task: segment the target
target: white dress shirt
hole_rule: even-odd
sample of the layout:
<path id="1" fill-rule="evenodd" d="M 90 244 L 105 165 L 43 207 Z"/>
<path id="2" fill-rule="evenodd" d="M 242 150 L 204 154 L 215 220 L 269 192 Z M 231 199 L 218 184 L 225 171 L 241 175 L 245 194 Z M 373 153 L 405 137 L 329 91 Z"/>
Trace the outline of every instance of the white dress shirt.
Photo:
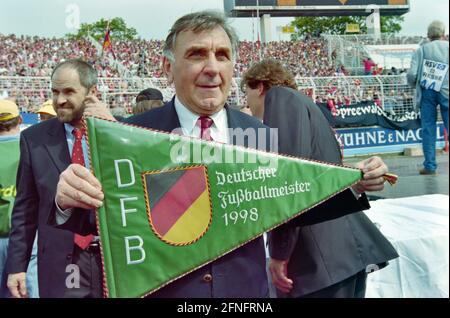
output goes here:
<path id="1" fill-rule="evenodd" d="M 59 225 L 64 224 L 69 219 L 73 211 L 73 207 L 65 210 L 61 210 L 57 203 L 55 197 L 55 203 L 57 208 L 56 211 L 56 224 Z M 73 131 L 75 127 L 67 123 L 64 123 L 65 133 L 69 151 L 70 157 L 72 157 L 73 146 L 75 141 L 75 138 L 73 134 Z M 88 170 L 90 167 L 90 163 L 88 153 L 88 148 L 85 135 L 83 135 L 82 140 L 82 147 L 85 166 Z"/>
<path id="2" fill-rule="evenodd" d="M 200 115 L 194 113 L 181 103 L 181 102 L 176 95 L 174 105 L 178 116 L 182 131 L 185 136 L 189 136 L 196 137 L 200 138 L 200 134 L 201 130 L 197 122 L 200 117 Z M 211 136 L 214 141 L 225 143 L 229 143 L 229 132 L 227 114 L 226 110 L 223 107 L 220 111 L 210 116 L 209 117 L 213 120 L 213 124 L 210 128 Z"/>

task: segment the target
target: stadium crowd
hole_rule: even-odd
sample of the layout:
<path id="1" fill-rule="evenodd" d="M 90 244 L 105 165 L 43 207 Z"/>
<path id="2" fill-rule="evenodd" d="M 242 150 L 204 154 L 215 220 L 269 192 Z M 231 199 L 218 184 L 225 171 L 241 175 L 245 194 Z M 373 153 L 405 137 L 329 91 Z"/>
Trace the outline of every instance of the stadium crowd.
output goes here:
<path id="1" fill-rule="evenodd" d="M 8 81 L 7 87 L 0 87 L 0 97 L 14 100 L 24 112 L 35 112 L 44 101 L 50 98 L 49 79 L 53 68 L 63 59 L 82 58 L 94 66 L 100 77 L 104 79 L 99 86 L 100 94 L 104 94 L 104 100 L 121 115 L 131 112 L 134 92 L 150 87 L 143 79 L 148 78 L 159 79 L 158 87 L 165 89 L 165 81 L 161 66 L 162 52 L 164 41 L 152 40 L 114 41 L 113 46 L 116 59 L 120 67 L 116 65 L 113 58 L 101 57 L 101 52 L 88 40 L 70 40 L 66 38 L 48 38 L 0 34 L 0 76 L 8 76 L 24 78 L 16 81 Z M 302 87 L 300 78 L 311 77 L 336 77 L 350 75 L 344 66 L 337 63 L 335 54 L 331 54 L 331 61 L 326 39 L 308 37 L 300 41 L 279 41 L 261 45 L 261 58 L 273 58 L 280 61 L 290 70 Z M 338 107 L 367 101 L 382 106 L 379 89 L 375 87 L 371 88 L 361 84 L 358 80 L 354 80 L 346 89 L 336 84 L 326 84 L 322 90 L 302 89 L 305 93 L 318 103 L 326 104 L 333 111 Z M 239 78 L 255 62 L 259 60 L 259 42 L 241 41 L 239 45 L 239 52 L 234 71 L 234 77 Z M 244 105 L 246 99 L 242 98 L 232 102 Z M 386 74 L 398 75 L 398 71 L 386 70 Z M 41 77 L 48 77 L 44 81 Z M 239 83 L 235 83 L 236 90 Z"/>
<path id="2" fill-rule="evenodd" d="M 89 40 L 77 40 L 9 35 L 0 35 L 0 76 L 20 76 L 47 77 L 51 75 L 51 71 L 55 65 L 63 59 L 82 58 L 95 66 L 101 77 L 122 77 L 121 75 L 158 78 L 163 76 L 160 65 L 164 41 L 156 40 L 115 41 L 113 47 L 117 59 L 127 70 L 128 74 L 120 74 L 118 69 L 111 65 L 109 59 L 97 57 L 101 54 Z M 326 41 L 318 38 L 313 38 L 302 41 L 292 42 L 288 41 L 272 42 L 261 46 L 262 56 L 266 58 L 274 58 L 283 62 L 285 66 L 289 67 L 293 74 L 299 77 L 334 76 L 336 71 L 340 72 L 340 68 L 329 61 Z M 238 58 L 235 68 L 235 78 L 245 72 L 251 63 L 259 59 L 258 43 L 246 41 L 240 41 Z"/>

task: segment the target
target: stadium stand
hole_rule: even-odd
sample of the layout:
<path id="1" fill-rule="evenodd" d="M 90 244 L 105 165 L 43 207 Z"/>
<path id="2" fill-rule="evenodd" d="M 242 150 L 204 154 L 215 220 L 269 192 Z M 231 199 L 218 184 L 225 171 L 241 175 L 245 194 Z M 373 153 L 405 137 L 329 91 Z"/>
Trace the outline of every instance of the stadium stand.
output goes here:
<path id="1" fill-rule="evenodd" d="M 101 46 L 91 38 L 78 40 L 8 35 L 0 35 L 0 97 L 7 97 L 16 101 L 23 112 L 35 112 L 40 105 L 51 96 L 49 77 L 54 66 L 63 59 L 74 58 L 82 58 L 95 66 L 100 76 L 98 88 L 102 99 L 112 108 L 123 107 L 127 113 L 131 113 L 132 104 L 137 93 L 143 89 L 150 87 L 155 87 L 161 90 L 166 101 L 172 97 L 173 89 L 167 82 L 160 67 L 164 41 L 154 40 L 114 41 L 114 49 L 117 57 L 116 61 L 109 57 L 100 57 Z M 417 37 L 402 37 L 388 36 L 375 40 L 371 37 L 357 36 L 325 36 L 321 38 L 307 37 L 300 41 L 291 41 L 271 42 L 261 47 L 261 55 L 266 58 L 274 58 L 283 62 L 293 73 L 300 89 L 317 102 L 340 107 L 356 103 L 372 101 L 389 112 L 399 114 L 409 111 L 414 108 L 413 90 L 407 85 L 404 74 L 391 73 L 386 70 L 376 76 L 347 76 L 351 74 L 357 74 L 362 65 L 362 58 L 368 55 L 364 45 L 381 44 L 418 43 L 424 39 Z M 246 41 L 240 41 L 231 95 L 229 102 L 236 105 L 245 105 L 244 95 L 239 89 L 240 75 L 244 73 L 252 62 L 259 60 L 258 43 Z"/>

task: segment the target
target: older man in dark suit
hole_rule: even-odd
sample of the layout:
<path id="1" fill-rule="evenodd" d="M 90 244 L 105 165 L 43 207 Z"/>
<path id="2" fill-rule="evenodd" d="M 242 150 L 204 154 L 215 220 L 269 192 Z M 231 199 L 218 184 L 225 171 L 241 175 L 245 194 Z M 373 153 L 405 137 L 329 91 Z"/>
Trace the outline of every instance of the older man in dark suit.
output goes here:
<path id="1" fill-rule="evenodd" d="M 259 128 L 266 128 L 260 122 L 251 117 L 226 107 L 226 101 L 229 94 L 233 71 L 233 63 L 237 41 L 235 33 L 222 15 L 211 12 L 200 12 L 187 15 L 176 21 L 167 38 L 164 53 L 163 68 L 170 82 L 175 83 L 176 95 L 172 101 L 161 107 L 131 118 L 126 122 L 137 125 L 169 132 L 180 128 L 183 134 L 226 143 L 236 143 L 229 128 L 254 129 L 257 133 Z M 163 288 L 152 295 L 160 297 L 268 297 L 268 291 L 264 245 L 262 236 L 216 261 L 193 272 Z M 56 196 L 56 201 L 62 211 L 58 209 L 56 214 L 71 214 L 70 218 L 58 226 L 88 235 L 91 225 L 85 216 L 86 212 L 80 209 L 69 210 L 72 208 L 94 208 L 99 206 L 103 197 L 97 190 L 94 177 L 85 169 L 78 165 L 72 165 L 61 175 Z M 265 144 L 269 144 L 270 140 L 265 139 Z M 254 148 L 259 145 L 249 145 Z"/>
<path id="2" fill-rule="evenodd" d="M 227 143 L 237 144 L 240 139 L 244 141 L 243 147 L 261 148 L 257 145 L 249 145 L 244 139 L 236 138 L 233 129 L 245 130 L 252 129 L 257 133 L 266 133 L 266 137 L 257 136 L 256 140 L 264 140 L 266 145 L 272 144 L 266 127 L 258 120 L 240 112 L 231 109 L 225 104 L 230 91 L 237 40 L 235 33 L 222 15 L 211 12 L 199 12 L 186 15 L 176 21 L 167 38 L 164 51 L 163 68 L 170 82 L 175 84 L 176 95 L 173 100 L 164 106 L 131 118 L 126 122 L 137 125 L 170 132 L 176 129 L 186 135 Z M 259 298 L 268 296 L 268 285 L 266 271 L 266 260 L 263 239 L 260 237 L 219 259 L 187 275 L 156 292 L 153 296 L 160 297 L 238 297 Z M 55 214 L 63 213 L 70 218 L 65 222 L 58 225 L 62 228 L 66 228 L 86 235 L 92 226 L 82 209 L 96 208 L 102 204 L 103 195 L 97 188 L 98 181 L 84 168 L 78 165 L 72 165 L 61 174 L 56 196 L 56 201 L 60 208 Z"/>

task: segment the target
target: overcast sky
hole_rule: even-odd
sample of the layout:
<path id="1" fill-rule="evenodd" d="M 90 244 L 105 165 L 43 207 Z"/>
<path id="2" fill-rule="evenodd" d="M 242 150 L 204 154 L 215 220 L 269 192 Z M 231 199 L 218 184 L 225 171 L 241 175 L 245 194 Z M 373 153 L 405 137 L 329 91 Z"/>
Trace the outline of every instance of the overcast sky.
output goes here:
<path id="1" fill-rule="evenodd" d="M 88 0 L 16 0 L 12 1 L 2 1 L 0 15 L 0 34 L 35 35 L 50 37 L 54 36 L 60 37 L 67 33 L 75 32 L 73 27 L 77 11 L 79 10 L 79 23 L 90 23 L 102 18 L 122 17 L 128 25 L 136 28 L 140 37 L 147 39 L 155 38 L 160 39 L 165 38 L 169 28 L 178 17 L 187 13 L 204 9 L 216 9 L 223 10 L 223 0 Z M 410 0 L 411 10 L 405 17 L 402 34 L 411 35 L 425 35 L 427 26 L 433 19 L 440 19 L 448 25 L 449 17 L 449 0 Z M 247 18 L 233 19 L 233 23 L 241 39 L 252 39 L 253 35 L 252 29 L 252 19 Z M 290 18 L 272 18 L 272 39 L 276 41 L 280 38 L 276 31 L 277 26 L 289 24 Z"/>

